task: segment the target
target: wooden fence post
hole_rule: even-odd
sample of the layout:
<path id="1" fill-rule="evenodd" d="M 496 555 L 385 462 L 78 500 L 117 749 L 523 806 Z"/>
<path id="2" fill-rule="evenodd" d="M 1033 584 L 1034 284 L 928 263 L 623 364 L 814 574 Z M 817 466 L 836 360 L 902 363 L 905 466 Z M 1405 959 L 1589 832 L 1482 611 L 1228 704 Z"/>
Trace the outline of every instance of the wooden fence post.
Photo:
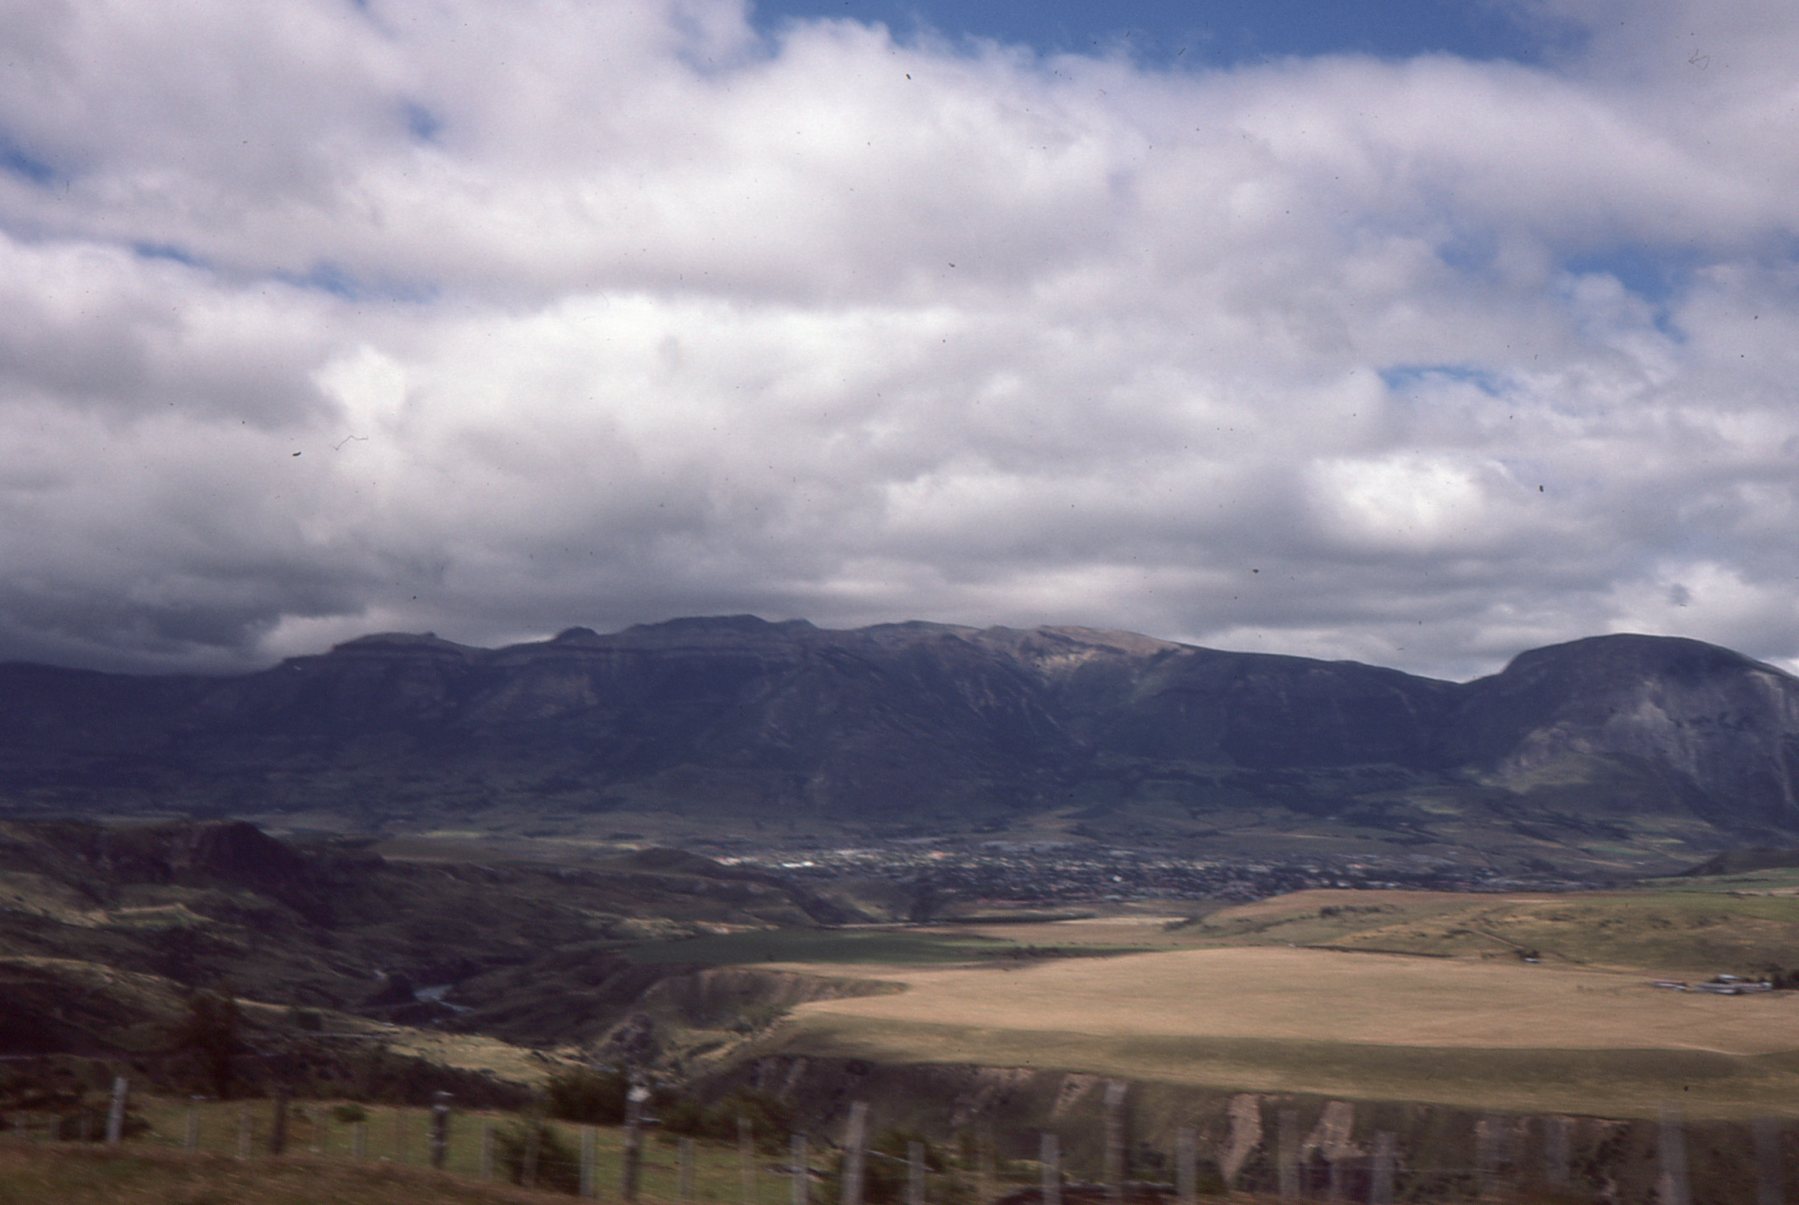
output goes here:
<path id="1" fill-rule="evenodd" d="M 269 1154 L 277 1156 L 283 1154 L 286 1148 L 288 1127 L 289 1095 L 285 1088 L 277 1090 L 274 1102 L 274 1109 L 268 1144 Z"/>
<path id="2" fill-rule="evenodd" d="M 789 1160 L 791 1205 L 809 1205 L 810 1178 L 808 1140 L 804 1134 L 795 1133 L 790 1136 L 790 1151 Z"/>
<path id="3" fill-rule="evenodd" d="M 492 1118 L 483 1118 L 482 1122 L 479 1153 L 479 1175 L 482 1180 L 492 1180 L 494 1172 L 494 1134 Z"/>
<path id="4" fill-rule="evenodd" d="M 1753 1129 L 1757 1161 L 1757 1205 L 1785 1205 L 1784 1172 L 1780 1122 L 1772 1117 L 1762 1117 L 1754 1122 Z"/>
<path id="5" fill-rule="evenodd" d="M 692 1201 L 694 1192 L 694 1143 L 692 1137 L 681 1137 L 678 1144 L 677 1187 L 677 1199 L 685 1205 Z"/>
<path id="6" fill-rule="evenodd" d="M 1040 1140 L 1041 1190 L 1042 1205 L 1061 1205 L 1061 1180 L 1058 1137 L 1055 1133 L 1044 1131 Z"/>
<path id="7" fill-rule="evenodd" d="M 841 1205 L 862 1205 L 868 1106 L 866 1102 L 855 1101 L 851 1107 L 846 1135 L 842 1170 Z"/>
<path id="8" fill-rule="evenodd" d="M 992 1122 L 988 1120 L 983 1122 L 979 1132 L 978 1142 L 977 1205 L 986 1205 L 995 1198 L 997 1151 L 997 1141 Z"/>
<path id="9" fill-rule="evenodd" d="M 1282 1109 L 1279 1115 L 1278 1148 L 1278 1195 L 1282 1201 L 1291 1201 L 1299 1199 L 1299 1120 L 1297 1109 Z"/>
<path id="10" fill-rule="evenodd" d="M 579 1179 L 579 1195 L 584 1198 L 591 1198 L 597 1196 L 597 1132 L 594 1126 L 583 1126 L 581 1132 L 580 1166 Z"/>
<path id="11" fill-rule="evenodd" d="M 1181 1127 L 1177 1134 L 1176 1177 L 1179 1205 L 1196 1205 L 1197 1195 L 1197 1133 L 1192 1127 Z"/>
<path id="12" fill-rule="evenodd" d="M 352 1153 L 354 1158 L 359 1161 L 367 1158 L 367 1120 L 360 1120 L 353 1123 L 352 1138 Z"/>
<path id="13" fill-rule="evenodd" d="M 1683 1119 L 1678 1109 L 1671 1106 L 1664 1106 L 1661 1117 L 1659 1139 L 1659 1153 L 1661 1170 L 1658 1188 L 1658 1200 L 1664 1205 L 1690 1205 L 1690 1189 Z"/>
<path id="14" fill-rule="evenodd" d="M 1552 1116 L 1545 1120 L 1544 1152 L 1545 1180 L 1551 1188 L 1565 1188 L 1570 1182 L 1571 1140 L 1571 1122 L 1566 1116 Z"/>
<path id="15" fill-rule="evenodd" d="M 544 1122 L 534 1111 L 526 1115 L 527 1130 L 522 1160 L 521 1177 L 524 1187 L 536 1188 Z"/>
<path id="16" fill-rule="evenodd" d="M 403 1111 L 397 1105 L 391 1115 L 393 1134 L 393 1161 L 402 1164 L 407 1162 L 405 1119 Z"/>
<path id="17" fill-rule="evenodd" d="M 1497 1189 L 1497 1118 L 1489 1114 L 1478 1119 L 1475 1124 L 1477 1192 L 1483 1200 L 1493 1195 Z"/>
<path id="18" fill-rule="evenodd" d="M 740 1185 L 742 1205 L 754 1205 L 756 1197 L 756 1180 L 757 1174 L 752 1124 L 747 1117 L 740 1115 L 736 1118 L 738 1142 Z"/>
<path id="19" fill-rule="evenodd" d="M 1125 1160 L 1124 1105 L 1127 1086 L 1124 1081 L 1112 1080 L 1107 1083 L 1104 1101 L 1105 1111 L 1105 1137 L 1104 1170 L 1108 1198 L 1112 1205 L 1122 1205 L 1127 1171 Z"/>
<path id="20" fill-rule="evenodd" d="M 184 1142 L 184 1149 L 190 1153 L 198 1151 L 199 1146 L 200 1120 L 197 1100 L 190 1099 L 187 1115 Z"/>
<path id="21" fill-rule="evenodd" d="M 446 1166 L 449 1142 L 451 1109 L 450 1104 L 451 1094 L 444 1091 L 434 1093 L 430 1117 L 429 1154 L 430 1164 L 434 1169 L 443 1170 Z"/>
<path id="22" fill-rule="evenodd" d="M 252 1154 L 253 1131 L 253 1122 L 249 1103 L 240 1104 L 239 1117 L 237 1158 L 248 1159 Z"/>
<path id="23" fill-rule="evenodd" d="M 908 1143 L 908 1205 L 925 1205 L 926 1196 L 924 1146 L 921 1142 L 912 1141 Z"/>
<path id="24" fill-rule="evenodd" d="M 625 1143 L 623 1159 L 621 1194 L 628 1203 L 636 1201 L 640 1185 L 642 1154 L 642 1107 L 651 1095 L 648 1087 L 640 1083 L 633 1083 L 627 1094 L 627 1105 Z"/>
<path id="25" fill-rule="evenodd" d="M 1396 1136 L 1391 1131 L 1377 1132 L 1369 1194 L 1370 1205 L 1394 1205 L 1395 1185 L 1395 1160 Z"/>
<path id="26" fill-rule="evenodd" d="M 125 1076 L 116 1076 L 113 1082 L 112 1095 L 108 1115 L 106 1133 L 106 1144 L 114 1146 L 119 1145 L 122 1141 L 129 1096 L 129 1082 Z"/>

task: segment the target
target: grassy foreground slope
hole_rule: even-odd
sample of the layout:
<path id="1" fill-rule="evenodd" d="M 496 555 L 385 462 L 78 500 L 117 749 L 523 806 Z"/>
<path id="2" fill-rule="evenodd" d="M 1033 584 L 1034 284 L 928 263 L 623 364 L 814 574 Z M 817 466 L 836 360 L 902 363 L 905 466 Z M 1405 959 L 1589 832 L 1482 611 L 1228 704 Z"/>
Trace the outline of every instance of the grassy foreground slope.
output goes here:
<path id="1" fill-rule="evenodd" d="M 146 1151 L 140 1148 L 119 1151 L 10 1143 L 0 1146 L 0 1205 L 125 1205 L 175 1202 L 272 1205 L 393 1205 L 396 1201 L 429 1205 L 521 1205 L 568 1200 L 567 1195 L 478 1182 L 421 1169 L 296 1158 L 243 1163 L 228 1157 Z"/>
<path id="2" fill-rule="evenodd" d="M 1212 1088 L 1313 1093 L 1359 1099 L 1431 1102 L 1462 1107 L 1649 1117 L 1673 1100 L 1695 1116 L 1799 1115 L 1799 992 L 1727 997 L 1655 990 L 1647 980 L 1664 975 L 1690 979 L 1799 962 L 1799 897 L 1779 877 L 1585 895 L 1478 896 L 1388 892 L 1307 892 L 1218 911 L 1198 921 L 1175 924 L 1144 917 L 979 929 L 984 935 L 1068 947 L 1152 949 L 1108 958 L 945 968 L 895 966 L 868 970 L 902 992 L 805 1003 L 782 1038 L 787 1050 L 897 1062 L 974 1063 L 1082 1071 Z M 1518 957 L 1540 949 L 1540 965 Z"/>

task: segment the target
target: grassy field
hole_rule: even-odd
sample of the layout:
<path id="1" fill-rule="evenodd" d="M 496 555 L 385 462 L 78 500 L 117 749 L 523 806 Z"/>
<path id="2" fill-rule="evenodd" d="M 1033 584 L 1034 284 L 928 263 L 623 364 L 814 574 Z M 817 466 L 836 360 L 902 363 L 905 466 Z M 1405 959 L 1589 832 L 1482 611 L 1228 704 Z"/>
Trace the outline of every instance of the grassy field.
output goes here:
<path id="1" fill-rule="evenodd" d="M 970 932 L 999 940 L 1059 945 L 1168 949 L 1261 946 L 1321 946 L 1472 958 L 1513 958 L 1521 950 L 1534 950 L 1555 965 L 1618 969 L 1683 978 L 1799 965 L 1799 877 L 1787 871 L 1719 880 L 1671 880 L 1638 890 L 1581 893 L 1492 895 L 1439 892 L 1319 890 L 1300 892 L 1213 911 L 1188 921 L 1150 916 L 1121 916 L 1047 925 L 969 925 Z"/>
<path id="2" fill-rule="evenodd" d="M 901 1062 L 974 1063 L 1075 1070 L 1215 1088 L 1316 1093 L 1357 1099 L 1431 1102 L 1464 1107 L 1650 1117 L 1672 1100 L 1696 1117 L 1799 1116 L 1799 992 L 1727 997 L 1653 989 L 1652 976 L 1690 979 L 1799 962 L 1799 875 L 1772 872 L 1718 882 L 1674 881 L 1635 891 L 1556 895 L 1311 891 L 1215 911 L 1195 919 L 1133 913 L 1048 924 L 957 926 L 949 932 L 1011 944 L 1118 954 L 1106 959 L 991 960 L 981 964 L 869 966 L 857 973 L 903 990 L 802 1004 L 781 1038 L 787 1050 Z M 790 969 L 841 972 L 842 958 Z M 1524 951 L 1541 952 L 1540 965 L 1521 960 Z"/>
<path id="3" fill-rule="evenodd" d="M 177 1201 L 186 1205 L 231 1205 L 254 1202 L 258 1205 L 391 1205 L 399 1201 L 433 1205 L 519 1205 L 568 1200 L 566 1195 L 456 1179 L 425 1170 L 372 1164 L 362 1166 L 309 1159 L 287 1159 L 249 1164 L 218 1156 L 188 1156 L 130 1148 L 120 1151 L 0 1143 L 0 1205 L 160 1205 Z"/>
<path id="4" fill-rule="evenodd" d="M 853 964 L 919 965 L 967 962 L 1005 952 L 1013 944 L 1004 939 L 968 931 L 938 931 L 873 927 L 837 929 L 760 929 L 633 945 L 620 951 L 636 962 L 654 964 L 749 965 L 768 963 L 794 963 L 835 966 Z"/>
<path id="5" fill-rule="evenodd" d="M 519 1200 L 498 1190 L 481 1196 L 483 1130 L 515 1124 L 515 1115 L 459 1110 L 451 1118 L 445 1176 L 432 1177 L 428 1168 L 428 1109 L 363 1105 L 361 1158 L 356 1157 L 358 1123 L 342 1119 L 335 1110 L 344 1102 L 296 1100 L 289 1107 L 287 1153 L 277 1160 L 267 1153 L 275 1109 L 272 1101 L 224 1102 L 141 1096 L 133 1098 L 133 1111 L 149 1128 L 132 1136 L 124 1150 L 151 1158 L 146 1166 L 110 1165 L 102 1158 L 77 1163 L 77 1185 L 92 1184 L 96 1195 L 67 1197 L 63 1200 L 265 1200 L 282 1201 Z M 26 1128 L 0 1136 L 0 1203 L 51 1200 L 51 1195 L 7 1195 L 32 1182 L 23 1153 L 102 1155 L 92 1144 L 45 1143 L 31 1116 L 14 1115 Z M 695 1142 L 692 1203 L 742 1205 L 743 1182 L 739 1152 L 735 1143 Z M 640 1184 L 645 1198 L 673 1201 L 680 1197 L 678 1148 L 672 1136 L 654 1135 L 645 1143 Z M 604 1196 L 616 1198 L 623 1171 L 623 1133 L 618 1128 L 596 1128 L 595 1176 Z M 371 1186 L 366 1194 L 340 1197 L 321 1190 L 305 1196 L 306 1168 L 329 1168 L 349 1188 L 358 1181 L 345 1167 L 362 1167 Z M 789 1205 L 790 1180 L 768 1172 L 771 1157 L 759 1156 L 754 1186 L 756 1205 Z M 274 1195 L 219 1195 L 238 1182 L 253 1183 L 265 1173 L 276 1181 Z M 547 1123 L 571 1156 L 578 1158 L 582 1127 L 555 1121 Z M 398 1189 L 404 1183 L 431 1185 L 434 1181 L 449 1195 L 415 1197 Z M 131 1180 L 138 1195 L 105 1196 L 103 1190 L 122 1178 Z M 247 1116 L 251 1156 L 246 1164 L 236 1159 Z M 198 1154 L 190 1157 L 185 1150 L 191 1115 L 197 1128 Z M 284 1180 L 294 1181 L 294 1196 L 281 1195 Z M 175 1189 L 190 1180 L 196 1188 L 185 1195 Z"/>

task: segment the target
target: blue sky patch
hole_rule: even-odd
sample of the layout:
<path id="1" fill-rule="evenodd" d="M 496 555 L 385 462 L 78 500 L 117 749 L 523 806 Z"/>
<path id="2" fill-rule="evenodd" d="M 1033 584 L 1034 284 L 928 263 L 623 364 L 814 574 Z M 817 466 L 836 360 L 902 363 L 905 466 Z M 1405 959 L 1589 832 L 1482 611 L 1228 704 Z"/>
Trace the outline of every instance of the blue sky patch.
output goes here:
<path id="1" fill-rule="evenodd" d="M 435 142 L 443 127 L 442 119 L 425 106 L 409 101 L 402 107 L 407 127 L 412 136 L 419 141 L 428 143 Z"/>
<path id="2" fill-rule="evenodd" d="M 186 249 L 174 244 L 154 242 L 134 242 L 132 246 L 133 253 L 143 259 L 156 259 L 172 261 L 191 267 L 203 268 L 208 266 L 205 261 Z"/>
<path id="3" fill-rule="evenodd" d="M 788 19 L 825 17 L 884 23 L 903 39 L 930 28 L 953 38 L 964 36 L 1028 45 L 1042 53 L 1096 53 L 1124 49 L 1136 60 L 1155 66 L 1219 66 L 1293 56 L 1357 53 L 1392 59 L 1443 52 L 1471 59 L 1537 62 L 1565 48 L 1556 38 L 1518 23 L 1510 7 L 1482 0 L 1156 0 L 1124 6 L 1098 5 L 1086 0 L 985 0 L 977 5 L 940 0 L 760 0 L 753 14 L 760 27 L 771 31 Z"/>
<path id="4" fill-rule="evenodd" d="M 409 304 L 425 304 L 437 299 L 438 291 L 435 286 L 364 278 L 334 262 L 320 262 L 304 273 L 277 272 L 275 278 L 291 286 L 321 291 L 349 301 Z"/>
<path id="5" fill-rule="evenodd" d="M 28 151 L 5 132 L 0 129 L 0 171 L 23 178 L 38 186 L 47 186 L 57 179 L 57 172 L 50 163 Z"/>
<path id="6" fill-rule="evenodd" d="M 1490 370 L 1468 363 L 1418 363 L 1392 365 L 1379 370 L 1383 383 L 1394 393 L 1416 393 L 1421 386 L 1432 383 L 1451 382 L 1471 384 L 1490 396 L 1497 396 L 1500 392 L 1500 377 Z"/>

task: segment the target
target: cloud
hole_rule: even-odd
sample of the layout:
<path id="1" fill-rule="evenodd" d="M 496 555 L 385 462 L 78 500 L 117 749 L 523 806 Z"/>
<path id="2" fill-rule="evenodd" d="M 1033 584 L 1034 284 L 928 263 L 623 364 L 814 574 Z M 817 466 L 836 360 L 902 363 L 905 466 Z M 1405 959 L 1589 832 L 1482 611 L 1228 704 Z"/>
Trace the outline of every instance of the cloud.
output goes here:
<path id="1" fill-rule="evenodd" d="M 1788 398 L 1799 325 L 1787 71 L 1799 24 L 1771 6 L 1670 7 L 1614 33 L 1615 6 L 1560 0 L 1523 10 L 1585 36 L 1551 65 L 1338 55 L 1196 70 L 912 36 L 848 20 L 792 22 L 762 33 L 743 4 L 309 0 L 268 15 L 209 0 L 164 10 L 76 0 L 0 6 L 16 67 L 0 74 L 0 309 L 0 653 L 118 666 L 244 667 L 374 628 L 432 629 L 477 643 L 694 613 L 748 610 L 846 624 L 916 617 L 983 623 L 1086 622 L 1229 646 L 1372 659 L 1455 677 L 1485 671 L 1529 644 L 1627 628 L 1699 634 L 1767 659 L 1799 658 L 1787 569 L 1799 427 Z"/>

